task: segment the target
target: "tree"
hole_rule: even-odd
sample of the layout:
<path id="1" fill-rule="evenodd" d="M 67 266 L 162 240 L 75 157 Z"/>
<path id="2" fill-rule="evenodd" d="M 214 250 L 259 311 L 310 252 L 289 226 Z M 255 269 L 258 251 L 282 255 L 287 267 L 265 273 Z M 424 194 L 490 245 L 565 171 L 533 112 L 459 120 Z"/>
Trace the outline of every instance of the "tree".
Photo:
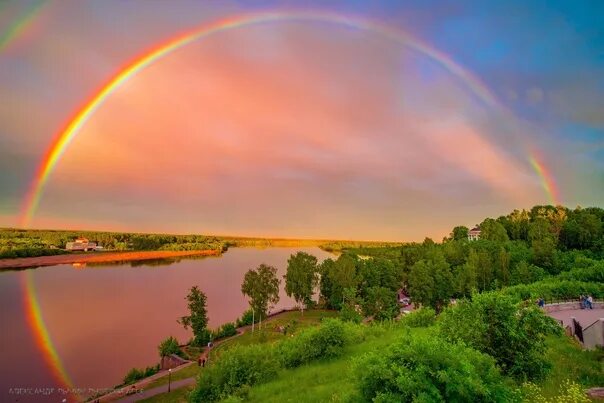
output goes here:
<path id="1" fill-rule="evenodd" d="M 190 290 L 189 294 L 185 298 L 188 302 L 189 315 L 181 317 L 178 321 L 185 329 L 191 328 L 194 336 L 194 345 L 203 346 L 209 341 L 210 333 L 207 327 L 208 321 L 206 305 L 207 297 L 197 286 L 193 286 Z"/>
<path id="2" fill-rule="evenodd" d="M 408 280 L 409 286 L 409 292 L 413 301 L 433 308 L 438 312 L 446 305 L 453 293 L 453 279 L 449 265 L 440 250 L 436 249 L 435 251 L 428 254 L 426 259 L 421 260 L 412 267 Z"/>
<path id="3" fill-rule="evenodd" d="M 308 306 L 312 304 L 312 296 L 315 288 L 318 282 L 318 270 L 316 257 L 304 252 L 299 252 L 294 255 L 291 255 L 288 261 L 287 273 L 284 277 L 286 282 L 285 290 L 288 296 L 293 297 L 301 306 L 303 314 L 304 306 Z"/>
<path id="4" fill-rule="evenodd" d="M 263 264 L 260 264 L 255 270 L 251 269 L 245 274 L 241 289 L 242 293 L 249 297 L 249 305 L 260 317 L 268 315 L 268 309 L 279 301 L 279 289 L 280 281 L 277 277 L 277 268 Z"/>
<path id="5" fill-rule="evenodd" d="M 478 258 L 477 275 L 477 279 L 478 289 L 481 291 L 488 290 L 492 288 L 493 278 L 493 266 L 490 253 L 486 250 L 480 250 L 477 254 Z"/>
<path id="6" fill-rule="evenodd" d="M 502 224 L 491 218 L 486 218 L 480 225 L 481 234 L 480 237 L 481 239 L 493 241 L 498 242 L 505 242 L 509 240 L 506 229 Z"/>
<path id="7" fill-rule="evenodd" d="M 451 344 L 437 337 L 421 335 L 416 335 L 398 341 L 384 349 L 367 354 L 360 359 L 355 368 L 355 375 L 364 401 L 383 402 L 505 402 L 512 400 L 512 395 L 492 358 L 466 346 Z"/>
<path id="8" fill-rule="evenodd" d="M 500 247 L 496 264 L 496 278 L 501 286 L 505 286 L 509 285 L 510 279 L 510 259 L 511 261 L 510 253 L 506 251 L 504 247 Z"/>
<path id="9" fill-rule="evenodd" d="M 162 341 L 158 347 L 160 357 L 168 356 L 174 354 L 180 354 L 181 352 L 177 338 L 171 336 L 166 339 Z"/>
<path id="10" fill-rule="evenodd" d="M 326 259 L 321 265 L 321 294 L 329 306 L 339 310 L 343 302 L 343 293 L 346 288 L 356 288 L 358 282 L 356 274 L 355 260 L 350 256 L 346 254 L 342 254 L 335 262 L 331 259 Z"/>
<path id="11" fill-rule="evenodd" d="M 382 320 L 395 318 L 399 313 L 399 308 L 395 292 L 385 287 L 370 287 L 367 291 L 367 295 L 364 301 L 363 308 L 365 316 L 372 316 L 377 320 Z"/>
<path id="12" fill-rule="evenodd" d="M 442 313 L 439 320 L 439 329 L 441 336 L 452 342 L 462 342 L 466 345 L 492 356 L 505 373 L 523 380 L 541 379 L 548 370 L 550 365 L 545 359 L 545 335 L 561 331 L 554 320 L 544 315 L 542 311 L 532 304 L 526 307 L 516 305 L 512 298 L 499 292 L 487 292 L 489 293 L 474 294 L 471 301 L 463 300 L 455 306 L 449 308 Z"/>
<path id="13" fill-rule="evenodd" d="M 352 288 L 348 288 L 343 291 L 343 302 L 340 311 L 340 318 L 345 321 L 348 321 L 358 323 L 362 322 L 362 317 L 360 313 L 358 308 L 360 305 L 364 305 L 364 301 L 356 295 L 356 289 Z"/>
<path id="14" fill-rule="evenodd" d="M 477 275 L 479 262 L 478 260 L 478 256 L 474 249 L 470 249 L 470 252 L 466 263 L 458 268 L 456 279 L 457 281 L 457 292 L 462 296 L 470 296 L 473 291 L 477 290 Z"/>
<path id="15" fill-rule="evenodd" d="M 467 240 L 468 238 L 468 234 L 469 230 L 468 227 L 462 226 L 458 226 L 454 227 L 452 232 L 451 235 L 451 239 L 456 241 Z"/>

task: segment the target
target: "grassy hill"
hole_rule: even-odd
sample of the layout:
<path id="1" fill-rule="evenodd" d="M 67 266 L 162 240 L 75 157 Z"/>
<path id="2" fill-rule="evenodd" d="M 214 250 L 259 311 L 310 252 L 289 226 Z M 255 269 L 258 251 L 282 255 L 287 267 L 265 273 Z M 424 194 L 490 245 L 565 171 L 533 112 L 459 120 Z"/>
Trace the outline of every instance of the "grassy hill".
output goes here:
<path id="1" fill-rule="evenodd" d="M 353 340 L 345 345 L 337 356 L 330 358 L 321 358 L 290 369 L 280 369 L 268 381 L 259 383 L 249 387 L 243 387 L 223 401 L 270 402 L 358 402 L 365 401 L 360 393 L 358 372 L 365 370 L 362 363 L 362 358 L 371 353 L 381 354 L 396 343 L 407 343 L 419 338 L 431 340 L 438 338 L 438 329 L 436 325 L 421 327 L 412 327 L 413 323 L 391 321 L 364 325 L 352 325 Z M 547 337 L 547 357 L 554 365 L 547 378 L 534 384 L 525 384 L 505 377 L 504 382 L 521 397 L 520 392 L 533 389 L 543 398 L 548 399 L 567 393 L 567 382 L 575 382 L 583 388 L 604 384 L 604 354 L 603 350 L 585 351 L 573 340 L 563 335 L 552 335 Z M 249 333 L 233 339 L 216 351 L 210 362 L 214 365 L 226 356 L 227 351 L 243 346 L 266 345 L 276 346 L 285 339 L 294 339 L 303 333 L 305 328 L 316 326 L 325 315 L 323 311 L 308 311 L 303 319 L 297 311 L 275 320 L 268 320 L 263 330 L 254 334 Z M 192 389 L 189 387 L 156 396 L 144 401 L 151 402 L 186 402 Z M 297 326 L 293 333 L 285 336 L 276 331 L 277 327 L 293 323 Z M 195 369 L 202 377 L 205 369 Z"/>

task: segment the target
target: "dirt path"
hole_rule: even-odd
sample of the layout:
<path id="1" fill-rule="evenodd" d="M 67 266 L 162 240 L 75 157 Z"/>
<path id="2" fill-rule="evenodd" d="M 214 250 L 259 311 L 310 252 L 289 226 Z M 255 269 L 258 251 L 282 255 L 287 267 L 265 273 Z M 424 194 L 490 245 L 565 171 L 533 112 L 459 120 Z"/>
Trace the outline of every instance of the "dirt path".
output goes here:
<path id="1" fill-rule="evenodd" d="M 178 257 L 195 256 L 210 256 L 219 255 L 221 251 L 213 250 L 195 250 L 191 251 L 147 251 L 125 252 L 97 252 L 66 254 L 60 255 L 6 259 L 0 259 L 0 270 L 5 269 L 26 268 L 31 267 L 48 266 L 61 264 L 86 263 L 106 263 L 126 261 L 135 261 Z"/>

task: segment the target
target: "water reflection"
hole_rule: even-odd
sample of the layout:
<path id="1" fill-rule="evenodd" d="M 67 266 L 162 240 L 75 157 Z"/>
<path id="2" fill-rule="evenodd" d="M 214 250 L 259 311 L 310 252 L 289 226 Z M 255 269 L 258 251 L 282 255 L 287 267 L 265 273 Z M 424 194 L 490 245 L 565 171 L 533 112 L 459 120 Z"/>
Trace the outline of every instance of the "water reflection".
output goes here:
<path id="1" fill-rule="evenodd" d="M 192 285 L 197 285 L 207 294 L 210 327 L 216 327 L 225 322 L 235 320 L 247 307 L 247 302 L 241 294 L 240 287 L 246 271 L 263 263 L 277 267 L 279 275 L 284 275 L 288 257 L 298 250 L 305 250 L 322 260 L 330 255 L 317 248 L 271 248 L 267 249 L 233 248 L 221 257 L 207 257 L 164 259 L 143 262 L 89 263 L 83 268 L 66 265 L 29 269 L 34 281 L 39 303 L 48 332 L 65 367 L 78 388 L 101 388 L 115 386 L 132 366 L 142 367 L 156 363 L 158 359 L 157 346 L 163 338 L 172 335 L 185 343 L 192 335 L 176 323 L 176 318 L 186 313 L 185 295 Z M 0 401 L 11 400 L 5 398 L 9 388 L 31 386 L 48 387 L 56 384 L 35 343 L 25 318 L 22 289 L 23 271 L 8 271 L 0 273 L 0 323 L 2 330 L 0 337 L 4 361 L 12 365 L 0 365 Z M 284 294 L 282 283 L 281 300 L 275 309 L 294 306 L 294 302 Z"/>

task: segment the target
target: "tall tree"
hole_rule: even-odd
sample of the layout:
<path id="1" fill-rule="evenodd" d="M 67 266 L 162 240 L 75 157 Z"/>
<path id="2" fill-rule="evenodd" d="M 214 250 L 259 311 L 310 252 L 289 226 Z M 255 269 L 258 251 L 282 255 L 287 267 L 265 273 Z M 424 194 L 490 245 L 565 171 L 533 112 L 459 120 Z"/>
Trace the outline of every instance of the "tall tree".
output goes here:
<path id="1" fill-rule="evenodd" d="M 505 242 L 509 240 L 507 232 L 505 228 L 502 224 L 491 218 L 486 218 L 480 225 L 481 234 L 480 237 L 481 239 L 499 242 Z"/>
<path id="2" fill-rule="evenodd" d="M 288 261 L 287 273 L 284 277 L 286 282 L 285 289 L 287 295 L 294 298 L 301 306 L 303 314 L 304 307 L 312 304 L 312 296 L 315 288 L 318 282 L 318 266 L 316 257 L 304 252 L 299 252 L 294 255 L 291 255 Z"/>
<path id="3" fill-rule="evenodd" d="M 355 260 L 350 256 L 346 254 L 342 254 L 335 262 L 330 259 L 326 259 L 321 265 L 321 294 L 331 308 L 340 309 L 343 302 L 344 294 L 344 290 L 348 288 L 352 288 L 356 290 L 356 287 L 358 282 L 356 273 Z"/>
<path id="4" fill-rule="evenodd" d="M 474 249 L 470 249 L 470 252 L 466 263 L 459 267 L 458 269 L 456 278 L 457 282 L 457 291 L 460 295 L 465 296 L 470 296 L 472 292 L 477 289 L 477 277 L 478 267 L 479 263 L 478 256 Z"/>
<path id="5" fill-rule="evenodd" d="M 265 264 L 261 264 L 255 269 L 251 269 L 245 274 L 241 289 L 242 293 L 249 297 L 249 305 L 261 318 L 267 315 L 270 307 L 279 301 L 279 289 L 280 281 L 277 277 L 277 268 Z"/>
<path id="6" fill-rule="evenodd" d="M 451 237 L 452 240 L 456 240 L 458 241 L 463 240 L 467 240 L 468 238 L 468 234 L 469 230 L 468 227 L 462 226 L 458 226 L 454 227 L 450 237 Z"/>
<path id="7" fill-rule="evenodd" d="M 186 329 L 191 328 L 194 336 L 194 344 L 201 346 L 206 344 L 210 338 L 210 333 L 207 327 L 208 321 L 206 305 L 207 299 L 206 295 L 196 286 L 193 286 L 185 298 L 188 303 L 189 315 L 181 317 L 178 321 Z"/>
<path id="8" fill-rule="evenodd" d="M 447 304 L 454 291 L 452 287 L 453 279 L 449 265 L 446 261 L 441 251 L 437 249 L 428 255 L 426 259 L 421 260 L 412 267 L 408 280 L 409 286 L 409 292 L 413 301 L 418 302 L 425 306 L 430 306 L 438 312 Z"/>

